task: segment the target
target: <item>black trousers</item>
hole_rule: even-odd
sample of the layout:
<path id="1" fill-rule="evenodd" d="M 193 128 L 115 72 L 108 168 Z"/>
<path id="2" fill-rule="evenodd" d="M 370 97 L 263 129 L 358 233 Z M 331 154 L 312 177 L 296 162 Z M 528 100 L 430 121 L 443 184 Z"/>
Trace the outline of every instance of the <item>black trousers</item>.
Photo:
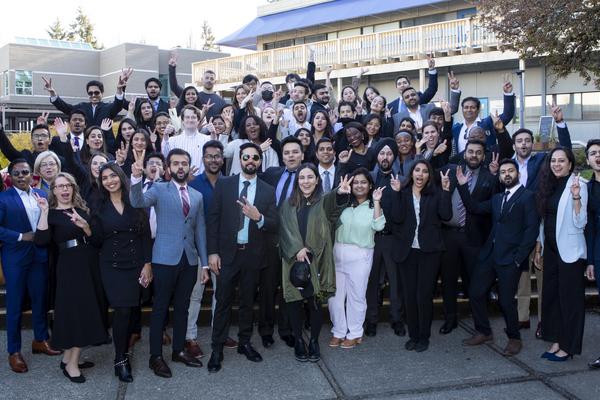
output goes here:
<path id="1" fill-rule="evenodd" d="M 585 283 L 584 278 L 585 262 L 581 259 L 573 263 L 564 263 L 559 255 L 546 245 L 544 249 L 542 312 L 543 316 L 542 323 L 542 336 L 544 340 L 554 343 L 559 343 L 560 349 L 570 354 L 581 354 L 584 329 L 585 313 Z"/>
<path id="2" fill-rule="evenodd" d="M 282 291 L 278 289 L 282 281 L 282 269 L 281 260 L 278 247 L 269 246 L 265 258 L 266 268 L 261 269 L 259 283 L 259 320 L 258 331 L 261 336 L 269 335 L 273 335 L 274 331 L 275 320 L 277 319 L 278 329 L 279 336 L 286 336 L 291 334 L 291 328 L 288 314 L 286 308 L 286 304 L 283 298 Z M 279 308 L 276 314 L 276 304 Z"/>
<path id="3" fill-rule="evenodd" d="M 153 357 L 162 355 L 162 340 L 166 317 L 168 313 L 170 301 L 173 297 L 173 313 L 172 317 L 173 333 L 172 349 L 174 353 L 180 353 L 184 348 L 189 304 L 192 291 L 197 279 L 198 266 L 192 266 L 188 263 L 185 252 L 177 265 L 171 265 L 153 264 L 154 298 L 150 329 L 150 353 Z"/>
<path id="4" fill-rule="evenodd" d="M 321 302 L 314 296 L 310 296 L 306 301 L 307 309 L 309 310 L 308 315 L 310 322 L 311 337 L 310 338 L 318 341 L 323 319 L 322 315 Z M 303 300 L 287 303 L 287 309 L 289 314 L 294 336 L 296 338 L 302 338 L 303 315 L 307 314 L 304 310 L 303 305 L 305 301 Z"/>
<path id="5" fill-rule="evenodd" d="M 136 307 L 115 307 L 114 311 L 112 327 L 112 333 L 115 352 L 115 363 L 122 360 L 127 352 L 128 352 L 129 340 L 133 327 L 133 322 L 131 318 L 132 314 L 132 310 Z"/>
<path id="6" fill-rule="evenodd" d="M 478 254 L 480 250 L 480 246 L 475 246 L 469 245 L 466 233 L 464 229 L 460 229 L 448 227 L 443 227 L 442 230 L 446 250 L 443 254 L 441 264 L 441 277 L 443 301 L 445 320 L 451 323 L 457 321 L 457 304 L 458 278 L 464 266 L 465 273 L 462 274 L 463 282 L 466 286 L 468 278 L 472 276 L 476 263 Z"/>
<path id="7" fill-rule="evenodd" d="M 419 341 L 429 340 L 433 313 L 433 298 L 435 286 L 440 264 L 441 252 L 434 252 L 428 253 L 424 252 L 419 249 L 411 249 L 407 258 L 400 266 L 400 274 L 404 287 L 404 298 L 406 310 L 406 320 L 408 328 L 409 336 L 412 340 Z"/>
<path id="8" fill-rule="evenodd" d="M 391 323 L 403 323 L 405 313 L 403 295 L 402 282 L 399 271 L 399 265 L 394 260 L 392 256 L 396 242 L 393 235 L 384 235 L 376 234 L 372 268 L 370 274 L 366 293 L 367 307 L 365 322 L 375 324 L 378 322 L 379 306 L 380 282 L 381 273 L 384 271 L 388 278 L 390 289 L 390 319 Z"/>
<path id="9" fill-rule="evenodd" d="M 235 258 L 231 264 L 222 265 L 220 272 L 217 276 L 216 299 L 216 305 L 213 319 L 212 346 L 213 351 L 221 352 L 229 332 L 232 305 L 236 286 L 238 286 L 239 300 L 238 322 L 239 326 L 238 340 L 240 344 L 249 343 L 253 329 L 253 306 L 259 280 L 260 270 L 256 265 L 263 260 L 249 256 L 247 251 L 238 249 Z"/>
<path id="10" fill-rule="evenodd" d="M 480 333 L 486 335 L 491 335 L 492 331 L 487 313 L 487 294 L 492 286 L 497 280 L 498 293 L 498 301 L 506 323 L 506 334 L 511 339 L 520 339 L 517 301 L 516 296 L 522 269 L 514 265 L 496 265 L 490 258 L 476 265 L 469 288 L 471 306 L 475 328 Z"/>

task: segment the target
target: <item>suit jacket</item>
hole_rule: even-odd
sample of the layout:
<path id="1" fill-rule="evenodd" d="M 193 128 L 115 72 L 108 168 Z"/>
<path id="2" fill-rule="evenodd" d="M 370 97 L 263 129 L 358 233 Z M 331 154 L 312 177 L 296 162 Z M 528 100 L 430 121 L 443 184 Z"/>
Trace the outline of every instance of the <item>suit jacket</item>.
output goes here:
<path id="1" fill-rule="evenodd" d="M 427 89 L 422 93 L 418 92 L 420 100 L 420 105 L 429 103 L 436 93 L 438 89 L 438 74 L 429 72 L 429 80 Z M 394 100 L 388 104 L 388 108 L 390 108 L 392 116 L 393 115 L 406 109 L 402 106 L 403 102 L 401 98 L 399 97 Z"/>
<path id="2" fill-rule="evenodd" d="M 156 214 L 157 230 L 152 253 L 152 262 L 157 264 L 170 265 L 178 265 L 184 252 L 190 265 L 197 266 L 199 258 L 202 266 L 208 266 L 208 259 L 206 247 L 206 233 L 202 195 L 188 185 L 188 191 L 190 202 L 190 209 L 187 216 L 183 215 L 181 199 L 178 190 L 173 182 L 156 182 L 147 191 L 143 192 L 143 180 L 131 186 L 130 193 L 130 201 L 132 206 L 136 208 L 154 208 Z"/>
<path id="3" fill-rule="evenodd" d="M 77 109 L 84 112 L 86 121 L 86 126 L 88 127 L 93 125 L 100 126 L 103 119 L 107 118 L 114 119 L 119 113 L 123 107 L 123 98 L 119 100 L 116 96 L 112 103 L 101 102 L 97 104 L 95 112 L 93 110 L 92 104 L 89 102 L 83 102 L 73 105 L 66 103 L 59 95 L 55 100 L 51 102 L 57 109 L 67 115 L 69 115 L 72 111 Z"/>
<path id="4" fill-rule="evenodd" d="M 515 113 L 515 100 L 516 96 L 503 94 L 503 98 L 504 102 L 503 113 L 499 116 L 505 126 L 508 125 L 513 118 Z M 492 118 L 489 116 L 477 122 L 477 125 L 484 129 L 487 133 L 486 144 L 488 148 L 496 144 L 497 140 Z M 452 143 L 453 147 L 452 155 L 458 153 L 458 139 L 464 123 L 455 123 L 452 129 L 453 141 Z"/>
<path id="5" fill-rule="evenodd" d="M 240 175 L 233 175 L 218 180 L 213 195 L 213 200 L 209 209 L 207 221 L 208 225 L 208 236 L 207 245 L 209 254 L 218 254 L 221 258 L 222 265 L 232 264 L 237 251 L 237 237 L 240 220 L 240 207 L 237 203 L 239 196 L 239 183 Z M 257 222 L 250 220 L 248 236 L 247 252 L 259 260 L 263 257 L 266 244 L 268 240 L 266 233 L 276 233 L 278 229 L 278 216 L 275 201 L 275 188 L 257 178 L 256 192 L 253 204 L 263 216 L 264 222 L 260 229 Z M 256 268 L 262 268 L 264 263 L 258 262 Z"/>
<path id="6" fill-rule="evenodd" d="M 0 248 L 2 265 L 7 266 L 25 266 L 34 262 L 43 263 L 47 263 L 48 259 L 47 248 L 35 245 L 33 241 L 18 241 L 19 234 L 31 231 L 30 223 L 24 205 L 15 188 L 11 187 L 5 191 L 0 193 L 0 242 L 3 244 Z M 36 189 L 31 189 L 40 196 L 46 198 L 46 194 L 42 190 Z"/>
<path id="7" fill-rule="evenodd" d="M 451 91 L 450 94 L 450 105 L 452 114 L 456 113 L 458 109 L 461 95 L 461 92 Z M 405 108 L 404 110 L 397 113 L 393 114 L 394 128 L 394 132 L 398 131 L 400 126 L 400 122 L 403 118 L 410 117 L 409 111 Z M 429 103 L 425 104 L 420 104 L 420 112 L 423 122 L 429 120 L 429 114 L 432 109 L 437 106 L 433 103 Z"/>
<path id="8" fill-rule="evenodd" d="M 565 263 L 572 263 L 578 260 L 587 258 L 586 243 L 584 231 L 587 221 L 587 208 L 588 198 L 587 185 L 582 181 L 580 185 L 581 207 L 579 214 L 576 214 L 573 208 L 573 201 L 570 189 L 575 175 L 571 175 L 569 178 L 560 198 L 557 212 L 555 233 L 557 246 L 560 257 Z M 539 229 L 538 241 L 544 246 L 544 223 L 542 219 Z"/>
<path id="9" fill-rule="evenodd" d="M 159 98 L 158 106 L 154 113 L 162 112 L 164 112 L 168 113 L 169 111 L 169 104 L 159 97 Z M 123 98 L 123 109 L 127 111 L 130 103 L 127 99 Z M 136 101 L 136 108 L 139 104 L 143 99 L 144 98 L 142 98 L 137 98 Z"/>
<path id="10" fill-rule="evenodd" d="M 468 213 L 479 214 L 492 214 L 492 229 L 479 255 L 479 261 L 486 262 L 491 261 L 498 265 L 514 265 L 520 268 L 529 255 L 536 241 L 539 225 L 539 218 L 535 206 L 535 194 L 521 186 L 510 198 L 502 209 L 503 193 L 497 193 L 489 200 L 477 203 L 472 199 L 466 184 L 458 186 L 459 193 Z"/>
<path id="11" fill-rule="evenodd" d="M 441 227 L 442 222 L 452 218 L 452 208 L 450 192 L 434 188 L 431 193 L 422 193 L 420 200 L 420 218 L 418 236 L 420 250 L 424 252 L 436 252 L 445 250 Z M 398 230 L 394 232 L 398 245 L 395 249 L 394 260 L 399 263 L 404 261 L 408 256 L 411 249 L 417 224 L 412 191 L 412 187 L 407 187 L 396 194 L 397 198 L 392 207 L 392 218 L 394 223 L 400 225 Z"/>
<path id="12" fill-rule="evenodd" d="M 489 215 L 471 213 L 467 211 L 465 222 L 465 231 L 467 236 L 468 244 L 472 246 L 482 246 L 491 231 L 491 220 Z M 472 199 L 476 202 L 481 202 L 489 200 L 492 196 L 500 190 L 499 182 L 498 178 L 490 173 L 489 170 L 481 166 L 478 173 L 476 182 L 471 195 Z M 450 165 L 449 168 L 445 168 L 444 172 L 450 169 L 449 177 L 450 179 L 450 193 L 457 189 L 458 185 L 456 177 L 456 165 Z"/>
<path id="13" fill-rule="evenodd" d="M 596 181 L 594 175 L 592 178 L 587 184 L 588 202 L 587 212 L 588 214 L 588 221 L 585 230 L 587 253 L 587 261 L 588 265 L 600 266 L 600 196 L 593 196 L 594 190 L 593 192 L 594 185 L 600 184 Z"/>

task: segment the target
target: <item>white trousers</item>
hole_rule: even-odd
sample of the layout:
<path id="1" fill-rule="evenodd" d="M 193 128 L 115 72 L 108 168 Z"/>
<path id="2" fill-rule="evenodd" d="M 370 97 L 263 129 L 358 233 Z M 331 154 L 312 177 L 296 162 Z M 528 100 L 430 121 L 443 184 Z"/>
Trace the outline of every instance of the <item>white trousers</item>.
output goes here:
<path id="1" fill-rule="evenodd" d="M 198 318 L 201 307 L 201 303 L 205 287 L 205 284 L 202 283 L 202 268 L 199 266 L 197 280 L 190 297 L 190 302 L 188 310 L 188 317 L 186 335 L 186 340 L 197 340 L 197 332 L 198 328 L 197 323 Z M 215 295 L 216 291 L 216 274 L 209 272 L 211 277 L 213 288 L 212 307 L 212 314 L 213 318 L 216 305 L 216 299 Z"/>
<path id="2" fill-rule="evenodd" d="M 367 309 L 366 292 L 373 259 L 373 249 L 359 247 L 355 245 L 335 243 L 333 250 L 334 254 L 336 279 L 336 289 L 335 296 L 329 299 L 328 303 L 330 316 L 333 324 L 332 332 L 334 337 L 352 339 L 361 338 L 363 334 L 363 325 Z"/>

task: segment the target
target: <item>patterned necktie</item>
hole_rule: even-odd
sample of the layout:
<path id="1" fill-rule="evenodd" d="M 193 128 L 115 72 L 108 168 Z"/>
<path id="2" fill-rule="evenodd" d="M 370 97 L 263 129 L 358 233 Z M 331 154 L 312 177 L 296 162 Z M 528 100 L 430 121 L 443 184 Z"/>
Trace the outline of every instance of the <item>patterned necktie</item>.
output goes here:
<path id="1" fill-rule="evenodd" d="M 457 203 L 457 209 L 458 215 L 457 217 L 459 226 L 464 228 L 466 221 L 466 217 L 467 213 L 463 201 L 459 197 L 458 205 Z M 467 188 L 471 191 L 472 173 L 468 171 L 467 176 L 468 180 L 467 183 Z"/>
<path id="2" fill-rule="evenodd" d="M 184 217 L 187 217 L 189 213 L 190 209 L 190 204 L 187 190 L 185 186 L 181 186 L 180 189 L 181 192 L 182 206 Z"/>
<path id="3" fill-rule="evenodd" d="M 331 187 L 330 172 L 328 171 L 324 171 L 323 174 L 324 174 L 323 183 L 323 188 L 325 193 L 327 193 L 331 191 Z"/>
<path id="4" fill-rule="evenodd" d="M 79 140 L 81 139 L 77 136 L 73 136 L 74 144 L 74 145 L 76 148 L 78 152 L 80 148 Z"/>
<path id="5" fill-rule="evenodd" d="M 242 189 L 240 193 L 240 201 L 244 202 L 243 198 L 247 198 L 248 186 L 249 188 L 250 182 L 248 181 L 244 181 L 243 183 L 244 187 Z M 239 227 L 238 231 L 240 231 L 244 228 L 245 222 L 245 216 L 243 212 L 241 206 L 240 208 L 240 212 L 239 223 L 238 227 Z"/>

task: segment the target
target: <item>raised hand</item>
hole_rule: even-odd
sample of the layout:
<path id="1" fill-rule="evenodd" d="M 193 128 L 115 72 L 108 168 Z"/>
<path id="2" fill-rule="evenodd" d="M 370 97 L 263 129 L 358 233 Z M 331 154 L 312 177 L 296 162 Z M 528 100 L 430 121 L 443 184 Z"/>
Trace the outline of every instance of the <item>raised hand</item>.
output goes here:
<path id="1" fill-rule="evenodd" d="M 468 179 L 470 172 L 467 173 L 467 175 L 464 174 L 462 166 L 458 165 L 456 168 L 456 177 L 458 185 L 462 185 L 461 186 L 468 183 Z"/>
<path id="2" fill-rule="evenodd" d="M 348 175 L 345 175 L 345 176 L 341 178 L 339 186 L 337 192 L 339 194 L 350 194 L 351 192 L 351 182 L 353 181 L 354 177 L 352 177 L 348 178 Z"/>
<path id="3" fill-rule="evenodd" d="M 448 148 L 448 139 L 445 140 L 445 141 L 441 143 L 434 149 L 433 156 L 436 156 L 444 153 Z"/>
<path id="4" fill-rule="evenodd" d="M 549 105 L 555 122 L 560 123 L 564 121 L 564 117 L 562 109 L 555 103 L 551 104 L 553 105 Z"/>
<path id="5" fill-rule="evenodd" d="M 122 69 L 121 73 L 119 76 L 117 86 L 117 93 L 122 94 L 123 90 L 127 85 L 128 80 L 131 76 L 133 72 L 133 68 L 129 67 L 128 68 Z"/>
<path id="6" fill-rule="evenodd" d="M 441 107 L 444 112 L 444 117 L 446 121 L 450 121 L 450 120 L 452 116 L 451 107 L 449 102 L 442 100 L 440 102 Z"/>
<path id="7" fill-rule="evenodd" d="M 174 51 L 170 53 L 170 57 L 168 63 L 171 66 L 176 67 L 177 65 L 177 55 Z"/>
<path id="8" fill-rule="evenodd" d="M 385 188 L 385 185 L 384 187 L 380 187 L 374 190 L 372 194 L 372 197 L 373 201 L 379 202 L 381 200 L 383 192 Z"/>
<path id="9" fill-rule="evenodd" d="M 357 96 L 356 100 L 357 104 L 356 105 L 356 111 L 357 115 L 362 115 L 363 109 L 363 101 L 359 98 Z"/>
<path id="10" fill-rule="evenodd" d="M 455 90 L 459 90 L 459 81 L 457 77 L 456 79 L 454 72 L 452 71 L 451 70 L 448 74 L 449 85 L 451 89 Z"/>
<path id="11" fill-rule="evenodd" d="M 441 183 L 442 189 L 445 191 L 449 191 L 450 189 L 449 169 L 448 169 L 445 174 L 441 171 L 440 170 Z"/>
<path id="12" fill-rule="evenodd" d="M 120 147 L 116 152 L 115 155 L 116 161 L 119 166 L 125 165 L 124 164 L 126 159 L 130 144 L 129 143 L 125 144 L 124 142 L 121 142 Z M 133 152 L 135 157 L 136 153 L 137 152 Z M 133 165 L 132 167 L 132 173 L 133 171 Z"/>
<path id="13" fill-rule="evenodd" d="M 385 110 L 385 117 L 387 118 L 391 118 L 392 116 L 392 112 L 390 108 L 386 107 Z"/>
<path id="14" fill-rule="evenodd" d="M 349 160 L 353 151 L 352 149 L 350 150 L 345 150 L 341 152 L 340 153 L 338 156 L 338 161 L 343 164 L 347 163 Z"/>
<path id="15" fill-rule="evenodd" d="M 571 184 L 570 190 L 573 198 L 579 198 L 580 196 L 580 187 L 579 174 L 576 174 L 573 179 L 572 186 Z"/>
<path id="16" fill-rule="evenodd" d="M 428 54 L 427 55 L 428 69 L 431 70 L 435 69 L 435 61 L 434 54 L 432 53 Z"/>
<path id="17" fill-rule="evenodd" d="M 89 225 L 87 221 L 77 213 L 77 212 L 73 207 L 71 213 L 67 212 L 69 211 L 64 211 L 65 215 L 66 215 L 70 218 L 72 223 L 78 227 L 84 230 L 85 230 L 89 229 Z"/>
<path id="18" fill-rule="evenodd" d="M 43 213 L 44 213 L 48 212 L 49 208 L 49 205 L 47 199 L 34 192 L 33 194 L 38 206 L 42 212 Z"/>
<path id="19" fill-rule="evenodd" d="M 137 96 L 133 96 L 131 100 L 128 105 L 128 115 L 129 115 L 133 118 L 134 118 L 134 114 L 137 101 Z"/>
<path id="20" fill-rule="evenodd" d="M 101 130 L 106 131 L 110 130 L 111 129 L 113 124 L 113 120 L 109 118 L 106 118 L 102 120 L 101 126 Z"/>
<path id="21" fill-rule="evenodd" d="M 175 132 L 175 127 L 171 124 L 169 123 L 166 127 L 163 136 L 163 141 L 168 142 L 170 135 Z"/>
<path id="22" fill-rule="evenodd" d="M 246 216 L 252 220 L 256 222 L 258 222 L 261 218 L 261 214 L 259 210 L 252 204 L 247 201 L 246 197 L 243 197 L 242 200 L 243 201 L 237 200 L 238 205 L 240 206 L 243 213 Z"/>
<path id="23" fill-rule="evenodd" d="M 336 124 L 338 119 L 337 111 L 334 109 L 330 110 L 328 111 L 330 112 L 328 112 L 331 123 L 332 126 Z"/>
<path id="24" fill-rule="evenodd" d="M 49 111 L 43 111 L 41 115 L 37 117 L 36 122 L 36 124 L 47 124 L 48 122 Z"/>
<path id="25" fill-rule="evenodd" d="M 495 113 L 491 113 L 490 116 L 492 119 L 494 128 L 497 133 L 500 132 L 504 132 L 505 128 L 503 121 L 500 118 L 496 109 Z"/>
<path id="26" fill-rule="evenodd" d="M 509 94 L 513 92 L 513 86 L 511 82 L 507 81 L 506 81 L 503 86 L 503 91 L 505 94 Z"/>
<path id="27" fill-rule="evenodd" d="M 49 92 L 49 93 L 51 97 L 55 97 L 56 96 L 56 92 L 52 85 L 52 78 L 43 77 L 42 75 L 43 87 L 44 89 Z"/>
<path id="28" fill-rule="evenodd" d="M 272 140 L 273 139 L 269 138 L 262 143 L 261 143 L 260 147 L 262 152 L 264 152 L 268 150 L 271 146 L 272 144 Z"/>
<path id="29" fill-rule="evenodd" d="M 328 66 L 326 69 L 326 76 L 329 78 L 330 77 L 333 70 L 334 70 L 332 66 Z M 363 70 L 366 68 L 361 69 Z"/>
<path id="30" fill-rule="evenodd" d="M 146 150 L 144 149 L 139 156 L 136 151 L 132 151 L 135 160 L 131 167 L 132 175 L 132 176 L 137 178 L 141 178 L 143 174 L 143 164 L 145 157 Z M 128 149 L 128 144 L 127 147 Z"/>
<path id="31" fill-rule="evenodd" d="M 488 166 L 488 170 L 489 170 L 491 174 L 496 175 L 499 169 L 499 160 L 500 154 L 492 151 L 491 156 L 491 161 Z"/>
<path id="32" fill-rule="evenodd" d="M 67 126 L 64 122 L 60 117 L 56 117 L 54 121 L 54 127 L 58 134 L 61 141 L 61 142 L 66 143 L 68 139 L 67 136 Z"/>
<path id="33" fill-rule="evenodd" d="M 391 188 L 396 192 L 399 192 L 401 188 L 401 183 L 399 179 L 398 180 L 398 175 L 395 175 L 394 177 L 393 173 L 391 176 L 390 183 Z"/>

